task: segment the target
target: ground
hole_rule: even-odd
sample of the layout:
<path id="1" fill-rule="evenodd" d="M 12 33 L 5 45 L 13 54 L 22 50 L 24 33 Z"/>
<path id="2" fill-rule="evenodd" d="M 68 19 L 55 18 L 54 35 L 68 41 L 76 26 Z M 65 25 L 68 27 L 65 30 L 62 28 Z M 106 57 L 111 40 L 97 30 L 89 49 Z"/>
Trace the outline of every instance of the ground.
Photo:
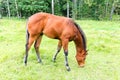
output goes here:
<path id="1" fill-rule="evenodd" d="M 52 62 L 52 57 L 56 50 L 57 44 L 58 41 L 53 39 L 48 38 L 44 36 L 42 40 L 41 46 L 40 48 L 41 56 L 43 63 L 44 64 L 41 64 L 37 63 L 36 55 L 33 46 L 31 48 L 28 59 L 28 64 L 26 67 L 23 62 L 23 58 L 25 53 L 25 41 L 26 43 L 25 36 L 25 31 L 26 21 L 27 20 L 11 18 L 13 19 L 2 18 L 4 19 L 0 19 L 0 79 L 3 80 L 120 80 L 120 75 L 119 77 L 120 71 L 120 34 L 120 22 L 118 21 L 103 21 L 83 20 L 78 20 L 76 21 L 82 28 L 86 35 L 87 39 L 87 43 L 88 55 L 86 59 L 86 64 L 84 68 L 79 68 L 75 59 L 75 47 L 73 42 L 69 42 L 69 54 L 68 58 L 70 67 L 71 67 L 71 71 L 70 72 L 66 71 L 66 69 L 64 65 L 64 56 L 63 51 L 61 51 L 57 58 L 56 63 Z"/>

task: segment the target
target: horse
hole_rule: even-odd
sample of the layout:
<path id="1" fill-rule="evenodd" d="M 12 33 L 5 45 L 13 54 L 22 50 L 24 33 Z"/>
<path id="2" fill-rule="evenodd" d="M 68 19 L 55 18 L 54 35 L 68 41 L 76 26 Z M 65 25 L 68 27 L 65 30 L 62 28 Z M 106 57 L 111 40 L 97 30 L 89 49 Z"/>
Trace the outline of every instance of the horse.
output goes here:
<path id="1" fill-rule="evenodd" d="M 53 57 L 53 60 L 55 63 L 56 59 L 56 58 L 62 47 L 63 47 L 65 59 L 65 66 L 68 72 L 69 70 L 70 72 L 70 68 L 68 62 L 68 44 L 70 41 L 74 41 L 76 48 L 76 57 L 75 55 L 78 64 L 80 67 L 84 67 L 85 63 L 85 59 L 86 59 L 87 52 L 86 47 L 87 49 L 86 42 L 86 38 L 85 34 L 78 24 L 73 21 L 72 19 L 60 16 L 57 16 L 52 14 L 40 12 L 39 12 L 37 13 L 36 13 L 29 17 L 27 22 L 26 33 L 26 44 L 25 46 L 26 50 L 24 60 L 25 65 L 27 65 L 28 52 L 30 49 L 33 43 L 34 43 L 34 46 L 36 53 L 38 61 L 38 62 L 42 63 L 42 61 L 40 55 L 39 48 L 41 41 L 43 35 L 44 35 L 50 38 L 59 40 L 56 53 L 55 54 Z"/>

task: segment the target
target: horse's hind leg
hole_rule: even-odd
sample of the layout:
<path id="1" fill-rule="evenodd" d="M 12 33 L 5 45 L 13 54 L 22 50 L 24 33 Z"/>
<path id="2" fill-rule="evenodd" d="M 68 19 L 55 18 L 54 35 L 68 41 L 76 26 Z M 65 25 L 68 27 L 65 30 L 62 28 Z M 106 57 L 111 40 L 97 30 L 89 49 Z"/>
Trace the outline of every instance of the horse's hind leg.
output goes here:
<path id="1" fill-rule="evenodd" d="M 39 36 L 35 42 L 34 46 L 36 53 L 38 61 L 40 64 L 42 62 L 40 56 L 39 47 L 41 42 L 42 36 L 40 36 L 40 38 Z"/>
<path id="2" fill-rule="evenodd" d="M 55 62 L 57 56 L 61 49 L 62 45 L 61 41 L 59 41 L 58 44 L 57 51 L 53 57 L 53 61 Z"/>
<path id="3" fill-rule="evenodd" d="M 24 58 L 24 62 L 26 66 L 27 64 L 28 52 L 31 46 L 37 37 L 38 36 L 31 36 L 27 39 L 26 46 L 26 53 Z"/>

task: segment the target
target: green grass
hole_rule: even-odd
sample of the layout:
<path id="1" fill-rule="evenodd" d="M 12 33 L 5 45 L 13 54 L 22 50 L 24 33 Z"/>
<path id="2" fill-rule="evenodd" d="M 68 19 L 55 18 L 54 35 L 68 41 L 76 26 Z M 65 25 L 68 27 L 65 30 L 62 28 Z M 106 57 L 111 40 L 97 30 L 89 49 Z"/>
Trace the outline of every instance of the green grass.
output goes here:
<path id="1" fill-rule="evenodd" d="M 88 55 L 86 59 L 86 66 L 83 68 L 79 68 L 76 62 L 75 57 L 75 48 L 73 43 L 71 42 L 69 45 L 69 54 L 68 58 L 70 67 L 71 67 L 71 71 L 67 72 L 65 67 L 64 64 L 64 56 L 63 51 L 60 52 L 55 63 L 52 62 L 52 57 L 56 50 L 58 40 L 50 39 L 44 36 L 42 40 L 41 46 L 40 48 L 41 56 L 43 63 L 43 65 L 38 63 L 37 62 L 35 51 L 33 47 L 33 45 L 29 53 L 28 61 L 28 65 L 24 67 L 23 59 L 25 51 L 25 30 L 26 20 L 10 19 L 0 19 L 0 80 L 120 80 L 120 29 L 120 22 L 118 21 L 94 21 L 90 20 L 76 21 L 79 25 L 80 24 L 86 34 L 87 40 L 87 46 L 89 50 Z"/>

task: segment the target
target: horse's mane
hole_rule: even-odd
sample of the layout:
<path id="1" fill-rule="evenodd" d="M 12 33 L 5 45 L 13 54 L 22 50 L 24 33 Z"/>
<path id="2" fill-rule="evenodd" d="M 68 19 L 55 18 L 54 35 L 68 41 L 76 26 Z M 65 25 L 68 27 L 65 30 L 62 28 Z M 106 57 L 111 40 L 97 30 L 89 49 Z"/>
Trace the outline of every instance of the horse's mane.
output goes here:
<path id="1" fill-rule="evenodd" d="M 74 23 L 76 27 L 79 31 L 82 37 L 83 42 L 85 50 L 86 48 L 86 38 L 85 34 L 81 28 L 78 24 L 74 22 Z"/>

